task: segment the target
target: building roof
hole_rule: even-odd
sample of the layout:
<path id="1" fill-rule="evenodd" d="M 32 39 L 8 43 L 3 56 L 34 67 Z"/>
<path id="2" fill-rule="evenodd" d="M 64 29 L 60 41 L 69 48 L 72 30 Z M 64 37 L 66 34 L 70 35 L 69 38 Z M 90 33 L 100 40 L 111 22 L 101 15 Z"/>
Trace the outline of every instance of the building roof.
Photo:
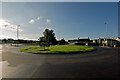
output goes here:
<path id="1" fill-rule="evenodd" d="M 68 40 L 68 42 L 74 42 L 79 40 L 74 39 L 76 40 Z"/>
<path id="2" fill-rule="evenodd" d="M 67 41 L 70 42 L 75 42 L 86 41 L 90 41 L 89 37 L 88 39 L 81 39 L 77 38 L 79 39 L 69 40 Z"/>
<path id="3" fill-rule="evenodd" d="M 112 39 L 106 39 L 109 41 L 116 41 L 118 40 Z"/>
<path id="4" fill-rule="evenodd" d="M 78 39 L 78 41 L 91 41 L 88 39 Z"/>

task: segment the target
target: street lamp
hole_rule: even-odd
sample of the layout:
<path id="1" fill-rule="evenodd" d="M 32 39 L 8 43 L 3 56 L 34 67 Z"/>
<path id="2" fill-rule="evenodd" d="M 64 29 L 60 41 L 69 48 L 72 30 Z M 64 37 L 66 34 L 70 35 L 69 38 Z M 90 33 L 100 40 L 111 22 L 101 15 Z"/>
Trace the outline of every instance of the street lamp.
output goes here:
<path id="1" fill-rule="evenodd" d="M 108 24 L 106 22 L 103 24 L 106 24 L 106 35 L 108 38 Z"/>
<path id="2" fill-rule="evenodd" d="M 106 46 L 108 46 L 108 40 L 107 42 L 108 34 L 108 24 L 106 22 L 103 24 L 106 24 L 106 42 L 107 40 Z"/>
<path id="3" fill-rule="evenodd" d="M 19 29 L 20 25 L 17 25 L 17 41 L 19 38 Z"/>
<path id="4" fill-rule="evenodd" d="M 17 40 L 19 39 L 19 29 L 20 25 L 15 26 L 17 27 Z M 17 45 L 18 43 L 18 40 L 17 43 L 17 44 L 14 46 L 19 46 Z"/>

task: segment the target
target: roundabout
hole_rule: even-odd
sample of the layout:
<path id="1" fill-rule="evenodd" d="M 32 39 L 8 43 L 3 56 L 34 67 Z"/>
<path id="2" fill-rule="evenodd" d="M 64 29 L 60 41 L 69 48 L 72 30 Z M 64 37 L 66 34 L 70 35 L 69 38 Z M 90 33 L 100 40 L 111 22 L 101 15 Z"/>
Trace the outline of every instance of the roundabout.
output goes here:
<path id="1" fill-rule="evenodd" d="M 80 52 L 78 53 L 89 52 L 95 50 L 95 48 L 87 46 L 80 46 L 66 45 L 57 45 L 55 46 L 46 47 L 34 46 L 26 47 L 19 49 L 19 51 L 28 53 L 39 54 L 68 54 L 71 53 L 69 54 L 73 53 L 77 53 Z"/>
<path id="2" fill-rule="evenodd" d="M 25 45 L 14 48 L 8 45 L 4 45 L 2 53 L 2 59 L 3 65 L 2 63 L 3 69 L 3 78 L 87 78 L 116 78 L 119 73 L 118 72 L 118 53 L 119 49 L 117 48 L 112 48 L 98 47 L 93 47 L 98 49 L 97 50 L 92 52 L 89 52 L 85 54 L 81 54 L 69 55 L 37 55 L 25 52 L 20 52 L 19 49 L 27 47 L 33 47 L 31 46 L 27 46 Z M 13 73 L 15 74 L 10 74 Z"/>

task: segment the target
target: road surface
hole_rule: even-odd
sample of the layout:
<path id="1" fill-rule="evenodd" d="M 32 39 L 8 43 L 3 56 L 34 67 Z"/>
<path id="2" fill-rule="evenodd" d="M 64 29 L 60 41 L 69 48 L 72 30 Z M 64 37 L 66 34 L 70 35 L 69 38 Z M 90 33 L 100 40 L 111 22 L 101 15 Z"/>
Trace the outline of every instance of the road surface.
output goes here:
<path id="1" fill-rule="evenodd" d="M 12 47 L 8 45 L 3 45 L 2 60 L 3 63 L 2 68 L 3 66 L 2 77 L 5 78 L 119 78 L 119 64 L 120 58 L 119 54 L 120 52 L 120 48 L 113 48 L 97 47 L 97 50 L 92 52 L 79 54 L 66 55 L 60 54 L 62 55 L 45 55 L 26 53 L 19 52 L 19 48 L 26 47 L 24 46 L 14 47 L 14 46 Z"/>
<path id="2" fill-rule="evenodd" d="M 0 79 L 2 79 L 2 45 L 0 45 Z"/>

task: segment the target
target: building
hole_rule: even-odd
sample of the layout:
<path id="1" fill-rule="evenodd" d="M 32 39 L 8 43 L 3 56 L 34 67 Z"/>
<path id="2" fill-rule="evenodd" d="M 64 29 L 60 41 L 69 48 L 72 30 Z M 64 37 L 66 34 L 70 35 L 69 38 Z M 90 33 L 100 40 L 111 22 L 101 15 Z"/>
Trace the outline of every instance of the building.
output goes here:
<path id="1" fill-rule="evenodd" d="M 115 47 L 119 46 L 118 47 L 120 46 L 120 40 L 119 42 L 120 38 L 118 39 L 117 37 L 117 40 L 112 38 L 113 39 L 108 38 L 110 39 L 102 38 L 91 40 L 89 38 L 85 39 L 81 39 L 77 38 L 79 39 L 69 40 L 68 41 L 69 45 L 85 45 L 98 46 L 107 46 L 112 47 L 117 46 Z"/>
<path id="2" fill-rule="evenodd" d="M 80 39 L 80 38 L 72 40 L 68 40 L 69 45 L 89 45 L 90 41 L 89 37 L 86 39 Z"/>
<path id="3" fill-rule="evenodd" d="M 116 40 L 120 42 L 120 37 L 117 37 Z"/>
<path id="4" fill-rule="evenodd" d="M 92 43 L 97 43 L 98 40 L 92 40 Z"/>
<path id="5" fill-rule="evenodd" d="M 104 39 L 103 38 L 99 38 L 99 39 L 90 40 L 90 44 L 88 45 L 95 46 L 102 46 L 102 42 Z"/>
<path id="6" fill-rule="evenodd" d="M 104 41 L 102 41 L 103 46 L 108 46 L 113 47 L 115 45 L 119 46 L 119 41 L 118 41 L 114 39 L 108 39 L 104 38 Z"/>
<path id="7" fill-rule="evenodd" d="M 76 39 L 72 40 L 68 40 L 69 45 L 75 45 L 76 42 L 77 44 L 78 40 Z"/>
<path id="8" fill-rule="evenodd" d="M 14 41 L 14 39 L 10 38 L 8 38 L 7 42 L 9 43 L 13 43 Z"/>
<path id="9" fill-rule="evenodd" d="M 103 43 L 102 43 L 104 40 L 104 38 L 99 38 L 97 41 L 97 43 L 101 46 L 103 46 Z"/>

